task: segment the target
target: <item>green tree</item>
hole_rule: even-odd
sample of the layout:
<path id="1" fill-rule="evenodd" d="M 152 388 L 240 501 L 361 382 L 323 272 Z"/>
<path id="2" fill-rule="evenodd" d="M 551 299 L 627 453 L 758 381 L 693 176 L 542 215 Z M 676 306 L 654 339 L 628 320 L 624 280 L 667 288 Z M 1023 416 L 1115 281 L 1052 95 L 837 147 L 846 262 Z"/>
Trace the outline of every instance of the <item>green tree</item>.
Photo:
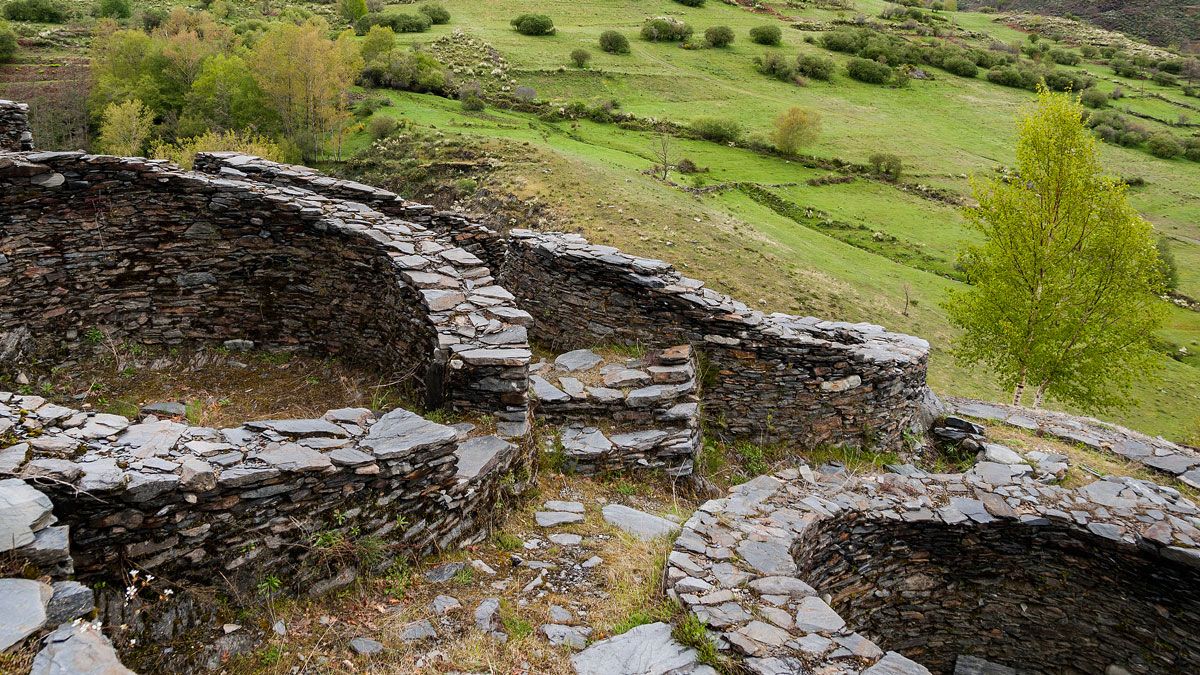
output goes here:
<path id="1" fill-rule="evenodd" d="M 361 46 L 361 54 L 364 61 L 369 64 L 378 56 L 391 51 L 395 45 L 395 33 L 390 26 L 376 25 L 371 27 L 362 41 Z"/>
<path id="2" fill-rule="evenodd" d="M 271 109 L 262 91 L 246 63 L 240 56 L 216 54 L 205 61 L 189 92 L 178 132 L 181 137 L 200 135 L 207 131 L 239 130 L 253 128 L 260 130 L 272 130 L 277 126 L 278 118 Z"/>
<path id="3" fill-rule="evenodd" d="M 771 138 L 778 150 L 786 155 L 794 154 L 802 146 L 812 143 L 819 133 L 821 125 L 821 118 L 818 112 L 797 107 L 792 107 L 777 117 L 774 122 L 774 127 Z"/>
<path id="4" fill-rule="evenodd" d="M 352 24 L 368 13 L 366 0 L 339 0 L 338 8 L 340 16 Z"/>
<path id="5" fill-rule="evenodd" d="M 103 113 L 98 144 L 103 152 L 120 156 L 140 156 L 153 129 L 154 116 L 152 111 L 139 100 L 134 99 L 121 103 L 108 104 Z"/>
<path id="6" fill-rule="evenodd" d="M 16 53 L 18 45 L 16 34 L 5 20 L 0 19 L 0 63 L 10 60 Z"/>
<path id="7" fill-rule="evenodd" d="M 1162 290 L 1161 269 L 1150 226 L 1128 203 L 1125 183 L 1102 174 L 1094 138 L 1083 125 L 1084 111 L 1077 98 L 1041 88 L 1037 108 L 1019 117 L 1016 176 L 973 183 L 978 206 L 967 212 L 970 225 L 982 234 L 984 243 L 967 248 L 961 257 L 970 287 L 953 293 L 944 305 L 952 323 L 963 331 L 954 352 L 966 364 L 984 364 L 994 371 L 1002 385 L 1013 389 L 1013 402 L 1020 405 L 1027 386 L 1035 387 L 1034 407 L 1040 407 L 1047 395 L 1082 406 L 1103 407 L 1117 403 L 1135 375 L 1153 365 L 1152 335 L 1163 319 L 1165 307 L 1154 295 Z"/>

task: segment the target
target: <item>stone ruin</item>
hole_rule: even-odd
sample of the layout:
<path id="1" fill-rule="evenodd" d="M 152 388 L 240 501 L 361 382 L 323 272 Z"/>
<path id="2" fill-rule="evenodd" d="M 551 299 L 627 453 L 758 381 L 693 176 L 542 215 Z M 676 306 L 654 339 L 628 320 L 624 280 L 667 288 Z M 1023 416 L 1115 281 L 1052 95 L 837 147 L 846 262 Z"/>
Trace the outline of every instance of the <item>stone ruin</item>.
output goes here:
<path id="1" fill-rule="evenodd" d="M 875 326 L 759 312 L 680 274 L 669 264 L 589 243 L 578 235 L 517 229 L 506 233 L 369 186 L 236 153 L 201 154 L 193 171 L 142 158 L 32 151 L 23 106 L 0 100 L 0 369 L 71 353 L 98 327 L 114 338 L 162 347 L 217 345 L 333 355 L 411 385 L 426 405 L 493 418 L 496 431 L 440 424 L 410 410 L 331 409 L 319 419 L 252 420 L 233 428 L 204 428 L 150 415 L 135 419 L 66 407 L 37 396 L 0 392 L 0 500 L 32 492 L 54 505 L 12 526 L 23 533 L 0 547 L 62 582 L 28 590 L 45 610 L 13 642 L 63 622 L 45 647 L 101 659 L 104 636 L 68 622 L 91 611 L 92 593 L 76 581 L 118 578 L 132 570 L 203 584 L 219 575 L 243 587 L 267 571 L 286 570 L 295 588 L 328 589 L 352 580 L 357 570 L 305 566 L 314 532 L 354 532 L 399 542 L 412 557 L 481 540 L 496 517 L 496 507 L 531 474 L 533 420 L 557 427 L 564 463 L 577 471 L 656 470 L 687 479 L 707 428 L 729 438 L 900 449 L 906 431 L 926 432 L 939 410 L 925 383 L 928 343 Z M 1163 488 L 1134 482 L 1098 495 L 1071 493 L 1011 472 L 1003 484 L 973 474 L 856 478 L 806 470 L 756 479 L 704 507 L 686 524 L 668 566 L 669 590 L 756 673 L 928 672 L 896 651 L 945 671 L 981 632 L 1002 632 L 1009 618 L 1030 652 L 1017 654 L 1014 639 L 974 653 L 1002 664 L 1033 655 L 1058 668 L 1063 645 L 1086 637 L 1098 652 L 1086 665 L 1123 663 L 1134 673 L 1193 663 L 1195 625 L 1194 506 Z M 1108 573 L 1113 595 L 1072 600 L 1076 586 L 1037 584 L 1069 571 L 1057 551 L 1070 551 L 1097 577 Z M 1043 635 L 1068 613 L 1101 611 L 1136 619 L 1063 640 Z M 100 597 L 98 615 L 162 639 L 186 628 L 187 620 L 150 625 Z M 1177 656 L 1121 661 L 1150 625 Z M 1041 593 L 1067 606 L 1015 619 Z M 50 612 L 63 592 L 77 600 L 68 612 Z M 531 343 L 559 354 L 536 359 Z M 1145 610 L 1163 602 L 1170 620 Z M 995 574 L 1013 581 L 988 589 Z"/>

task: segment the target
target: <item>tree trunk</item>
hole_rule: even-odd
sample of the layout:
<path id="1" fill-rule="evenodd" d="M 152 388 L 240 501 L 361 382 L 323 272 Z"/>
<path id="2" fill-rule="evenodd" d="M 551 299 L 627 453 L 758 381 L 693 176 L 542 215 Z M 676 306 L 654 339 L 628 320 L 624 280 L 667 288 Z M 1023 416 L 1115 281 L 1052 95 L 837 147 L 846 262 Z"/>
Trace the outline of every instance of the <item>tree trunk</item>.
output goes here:
<path id="1" fill-rule="evenodd" d="M 1035 409 L 1041 408 L 1044 400 L 1047 383 L 1043 382 L 1038 387 L 1035 393 L 1035 397 L 1033 407 Z"/>
<path id="2" fill-rule="evenodd" d="M 1022 404 L 1023 395 L 1026 387 L 1026 374 L 1023 370 L 1020 380 L 1014 388 L 1012 404 L 1018 406 Z"/>

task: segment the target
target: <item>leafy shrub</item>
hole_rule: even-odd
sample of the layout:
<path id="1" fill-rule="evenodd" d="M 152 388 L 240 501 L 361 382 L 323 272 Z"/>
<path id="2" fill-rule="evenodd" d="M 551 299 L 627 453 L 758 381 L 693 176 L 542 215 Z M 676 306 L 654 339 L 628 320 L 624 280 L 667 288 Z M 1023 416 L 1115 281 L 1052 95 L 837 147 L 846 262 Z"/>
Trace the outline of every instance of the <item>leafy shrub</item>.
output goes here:
<path id="1" fill-rule="evenodd" d="M 367 33 L 372 26 L 388 26 L 398 33 L 411 33 L 428 31 L 431 25 L 430 18 L 423 14 L 413 14 L 394 12 L 387 12 L 383 13 L 368 13 L 355 22 L 355 31 L 361 35 Z"/>
<path id="2" fill-rule="evenodd" d="M 823 46 L 828 50 L 844 53 L 857 54 L 867 46 L 867 37 L 863 32 L 846 29 L 840 29 L 825 34 L 821 40 Z"/>
<path id="3" fill-rule="evenodd" d="M 459 86 L 458 93 L 458 97 L 464 110 L 471 111 L 481 111 L 486 107 L 483 97 L 483 92 L 482 87 L 478 81 L 468 81 Z"/>
<path id="4" fill-rule="evenodd" d="M 1160 132 L 1150 137 L 1146 142 L 1148 150 L 1156 157 L 1164 159 L 1171 159 L 1179 156 L 1184 153 L 1184 146 L 1172 135 L 1166 132 Z"/>
<path id="5" fill-rule="evenodd" d="M 735 35 L 732 29 L 726 26 L 714 26 L 707 29 L 704 34 L 706 44 L 710 47 L 719 48 L 726 47 L 734 41 Z"/>
<path id="6" fill-rule="evenodd" d="M 613 30 L 607 30 L 600 35 L 599 42 L 600 48 L 607 53 L 618 54 L 627 54 L 630 50 L 629 43 L 626 37 L 620 32 Z"/>
<path id="7" fill-rule="evenodd" d="M 96 7 L 95 15 L 102 18 L 125 19 L 129 18 L 133 14 L 129 0 L 99 0 Z"/>
<path id="8" fill-rule="evenodd" d="M 1109 95 L 1095 88 L 1091 88 L 1084 91 L 1081 95 L 1080 99 L 1082 104 L 1089 108 L 1097 109 L 1105 107 L 1108 103 L 1109 99 Z"/>
<path id="9" fill-rule="evenodd" d="M 736 141 L 741 137 L 743 130 L 740 124 L 733 120 L 708 117 L 697 119 L 691 123 L 691 129 L 706 140 L 721 143 L 727 143 Z"/>
<path id="10" fill-rule="evenodd" d="M 705 2 L 705 0 L 674 0 L 677 2 L 686 6 L 691 7 L 698 7 L 702 6 Z"/>
<path id="11" fill-rule="evenodd" d="M 538 36 L 555 34 L 555 28 L 552 19 L 546 15 L 536 14 L 523 14 L 513 19 L 510 23 L 516 31 L 524 35 Z"/>
<path id="12" fill-rule="evenodd" d="M 570 60 L 577 68 L 584 68 L 591 59 L 591 53 L 585 49 L 577 48 L 570 53 Z"/>
<path id="13" fill-rule="evenodd" d="M 831 59 L 813 55 L 802 55 L 798 57 L 796 64 L 796 71 L 802 75 L 813 79 L 825 81 L 830 80 L 836 67 L 834 61 Z"/>
<path id="14" fill-rule="evenodd" d="M 892 180 L 897 180 L 901 177 L 903 169 L 903 163 L 900 157 L 896 155 L 888 153 L 877 153 L 871 155 L 868 160 L 873 172 L 878 175 L 884 176 Z"/>
<path id="15" fill-rule="evenodd" d="M 406 91 L 444 93 L 448 85 L 448 80 L 445 68 L 435 57 L 423 51 L 403 50 L 392 50 L 378 56 L 365 67 L 362 78 L 371 86 L 392 88 Z"/>
<path id="16" fill-rule="evenodd" d="M 383 96 L 374 96 L 363 100 L 352 107 L 356 117 L 361 118 L 369 118 L 376 112 L 385 107 L 390 107 L 392 104 L 391 100 Z"/>
<path id="17" fill-rule="evenodd" d="M 885 84 L 892 76 L 892 69 L 888 66 L 865 58 L 853 58 L 847 64 L 847 74 L 852 78 L 869 84 Z"/>
<path id="18" fill-rule="evenodd" d="M 524 103 L 529 103 L 536 99 L 537 93 L 532 87 L 526 86 L 518 86 L 513 92 L 513 96 L 518 100 Z"/>
<path id="19" fill-rule="evenodd" d="M 1200 138 L 1194 137 L 1185 140 L 1184 145 L 1184 157 L 1192 161 L 1200 162 Z"/>
<path id="20" fill-rule="evenodd" d="M 7 22 L 0 20 L 0 63 L 8 61 L 15 55 L 18 46 L 16 34 Z"/>
<path id="21" fill-rule="evenodd" d="M 64 23 L 67 19 L 67 11 L 61 6 L 50 0 L 12 0 L 4 6 L 4 17 L 10 20 L 47 23 Z"/>
<path id="22" fill-rule="evenodd" d="M 693 31 L 691 26 L 676 19 L 665 17 L 656 17 L 646 21 L 641 30 L 641 37 L 646 40 L 654 42 L 669 41 L 684 41 L 692 35 Z"/>
<path id="23" fill-rule="evenodd" d="M 449 11 L 442 5 L 434 3 L 430 3 L 419 6 L 418 11 L 428 17 L 432 24 L 440 25 L 449 23 L 451 18 Z"/>
<path id="24" fill-rule="evenodd" d="M 338 5 L 338 10 L 340 15 L 349 22 L 354 23 L 364 16 L 368 14 L 368 8 L 365 0 L 339 0 Z"/>
<path id="25" fill-rule="evenodd" d="M 398 122 L 395 118 L 387 116 L 376 116 L 371 118 L 367 126 L 367 130 L 371 137 L 376 140 L 388 137 L 396 131 L 399 126 Z"/>
<path id="26" fill-rule="evenodd" d="M 234 151 L 253 155 L 277 162 L 293 162 L 301 159 L 296 152 L 268 137 L 255 134 L 249 131 L 236 131 L 228 130 L 223 132 L 208 131 L 198 136 L 179 140 L 176 144 L 170 144 L 160 141 L 152 144 L 150 155 L 157 159 L 167 159 L 186 169 L 193 168 L 195 154 L 202 152 Z"/>
<path id="27" fill-rule="evenodd" d="M 1084 45 L 1079 48 L 1083 58 L 1089 58 L 1087 59 L 1095 58 L 1099 54 L 1099 50 L 1095 46 L 1089 45 Z"/>
<path id="28" fill-rule="evenodd" d="M 168 14 L 163 8 L 147 8 L 141 11 L 141 21 L 143 28 L 146 32 L 152 31 L 160 26 L 166 19 Z M 236 25 L 234 29 L 236 34 L 243 35 L 257 31 L 239 30 L 243 25 L 255 22 L 262 25 L 262 32 L 266 30 L 266 22 L 261 20 L 247 20 Z"/>
<path id="29" fill-rule="evenodd" d="M 796 74 L 795 68 L 783 55 L 773 52 L 768 52 L 762 56 L 755 58 L 756 69 L 762 74 L 770 76 L 783 81 L 794 81 Z"/>
<path id="30" fill-rule="evenodd" d="M 1081 59 L 1079 55 L 1072 51 L 1060 49 L 1053 49 L 1046 53 L 1050 59 L 1056 63 L 1062 65 L 1077 65 Z"/>
<path id="31" fill-rule="evenodd" d="M 802 146 L 813 142 L 820 131 L 821 121 L 820 115 L 816 112 L 793 106 L 775 119 L 771 139 L 777 149 L 784 154 L 793 154 Z"/>
<path id="32" fill-rule="evenodd" d="M 772 46 L 779 45 L 782 38 L 782 31 L 777 25 L 763 25 L 752 28 L 749 32 L 752 41 L 758 44 Z"/>
<path id="33" fill-rule="evenodd" d="M 969 78 L 975 78 L 978 68 L 974 62 L 964 57 L 956 57 L 950 58 L 943 62 L 942 68 L 953 74 Z"/>
<path id="34" fill-rule="evenodd" d="M 1166 72 L 1160 71 L 1156 71 L 1152 73 L 1151 78 L 1155 83 L 1164 86 L 1175 86 L 1177 82 L 1176 78 L 1172 75 Z"/>

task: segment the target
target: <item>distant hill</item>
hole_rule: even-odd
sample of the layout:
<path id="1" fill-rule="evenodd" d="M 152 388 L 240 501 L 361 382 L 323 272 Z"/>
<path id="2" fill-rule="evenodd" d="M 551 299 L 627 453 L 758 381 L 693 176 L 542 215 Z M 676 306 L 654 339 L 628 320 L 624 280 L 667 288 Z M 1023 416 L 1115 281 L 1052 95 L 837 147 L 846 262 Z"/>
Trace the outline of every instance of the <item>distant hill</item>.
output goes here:
<path id="1" fill-rule="evenodd" d="M 1153 44 L 1164 46 L 1176 44 L 1190 51 L 1200 51 L 1200 0 L 968 0 L 964 6 L 971 8 L 989 6 L 1006 11 L 1022 11 L 1061 16 L 1070 15 L 1107 29 L 1139 37 Z"/>

